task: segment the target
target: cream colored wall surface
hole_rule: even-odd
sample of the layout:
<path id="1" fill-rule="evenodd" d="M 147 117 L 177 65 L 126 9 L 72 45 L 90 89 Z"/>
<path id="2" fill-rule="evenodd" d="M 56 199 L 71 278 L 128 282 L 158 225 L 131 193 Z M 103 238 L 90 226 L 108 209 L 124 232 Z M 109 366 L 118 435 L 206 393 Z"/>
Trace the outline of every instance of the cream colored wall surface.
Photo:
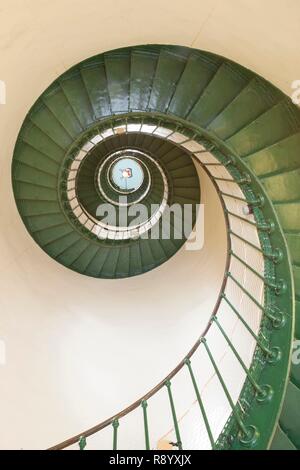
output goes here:
<path id="1" fill-rule="evenodd" d="M 196 252 L 183 249 L 161 267 L 141 276 L 122 280 L 99 280 L 79 275 L 63 267 L 51 259 L 37 246 L 26 232 L 16 212 L 10 192 L 9 164 L 1 175 L 1 212 L 7 222 L 1 225 L 0 245 L 3 261 L 0 270 L 1 286 L 0 309 L 1 340 L 6 344 L 6 364 L 1 366 L 0 437 L 1 448 L 44 448 L 79 432 L 116 413 L 153 387 L 177 365 L 204 330 L 216 300 L 223 276 L 226 252 L 225 227 L 220 205 L 213 187 L 207 176 L 202 174 L 202 199 L 205 205 L 205 244 L 201 251 Z M 132 420 L 132 426 L 127 429 L 123 443 L 124 448 L 130 446 L 131 438 L 138 428 L 137 423 Z M 110 445 L 109 438 L 103 444 L 105 448 Z"/>

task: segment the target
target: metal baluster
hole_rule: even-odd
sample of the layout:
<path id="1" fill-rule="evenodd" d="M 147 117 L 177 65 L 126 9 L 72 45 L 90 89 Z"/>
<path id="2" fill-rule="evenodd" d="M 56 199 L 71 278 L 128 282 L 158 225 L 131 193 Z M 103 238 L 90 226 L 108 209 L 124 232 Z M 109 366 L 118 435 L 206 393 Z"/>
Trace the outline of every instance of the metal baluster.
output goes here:
<path id="1" fill-rule="evenodd" d="M 225 294 L 222 294 L 222 297 L 227 303 L 235 314 L 245 327 L 247 330 L 256 341 L 258 345 L 266 355 L 269 363 L 274 363 L 281 359 L 281 351 L 279 347 L 273 346 L 272 348 L 268 348 L 268 347 L 264 345 L 257 335 L 256 335 L 236 309 L 231 302 L 230 302 Z"/>
<path id="2" fill-rule="evenodd" d="M 232 279 L 237 286 L 243 291 L 258 308 L 262 311 L 264 311 L 264 307 L 256 300 L 234 276 L 229 272 L 226 275 L 231 279 Z"/>
<path id="3" fill-rule="evenodd" d="M 242 237 L 231 230 L 229 230 L 229 233 L 254 249 L 262 253 L 264 257 L 270 260 L 275 264 L 279 263 L 283 258 L 283 253 L 279 248 L 275 248 L 273 252 L 265 251 L 264 252 L 261 248 Z"/>
<path id="4" fill-rule="evenodd" d="M 177 417 L 171 389 L 171 383 L 169 380 L 165 382 L 166 387 L 167 387 L 170 404 L 173 420 L 177 443 L 179 450 L 182 450 L 182 443 L 179 429 Z"/>
<path id="5" fill-rule="evenodd" d="M 282 279 L 278 280 L 278 282 L 276 283 L 272 282 L 259 273 L 254 269 L 245 261 L 237 255 L 236 255 L 231 249 L 230 254 L 234 257 L 248 269 L 259 278 L 263 281 L 265 285 L 273 289 L 277 295 L 282 294 L 286 292 L 287 288 L 286 282 Z"/>
<path id="6" fill-rule="evenodd" d="M 214 359 L 208 346 L 205 338 L 202 338 L 202 343 L 203 343 L 218 378 L 222 386 L 224 392 L 229 403 L 238 425 L 240 429 L 240 437 L 239 439 L 242 444 L 248 447 L 253 447 L 257 441 L 259 436 L 258 430 L 253 426 L 246 426 L 243 422 L 240 415 L 237 410 L 235 406 L 228 390 Z"/>
<path id="7" fill-rule="evenodd" d="M 271 387 L 267 384 L 260 386 L 255 380 L 252 376 L 241 357 L 233 345 L 233 344 L 225 332 L 218 320 L 217 317 L 213 317 L 212 319 L 216 324 L 236 357 L 247 376 L 249 380 L 256 392 L 256 397 L 257 401 L 262 402 L 266 401 L 271 399 L 273 395 L 273 391 Z"/>
<path id="8" fill-rule="evenodd" d="M 117 443 L 118 431 L 119 423 L 118 419 L 114 419 L 112 423 L 113 429 L 113 450 L 117 450 Z"/>
<path id="9" fill-rule="evenodd" d="M 85 436 L 81 436 L 78 442 L 79 448 L 80 450 L 84 450 L 86 446 L 87 442 L 86 443 L 86 438 Z"/>
<path id="10" fill-rule="evenodd" d="M 263 253 L 261 248 L 242 237 L 231 230 L 229 230 L 229 233 L 240 240 L 248 245 L 254 249 L 258 251 Z"/>

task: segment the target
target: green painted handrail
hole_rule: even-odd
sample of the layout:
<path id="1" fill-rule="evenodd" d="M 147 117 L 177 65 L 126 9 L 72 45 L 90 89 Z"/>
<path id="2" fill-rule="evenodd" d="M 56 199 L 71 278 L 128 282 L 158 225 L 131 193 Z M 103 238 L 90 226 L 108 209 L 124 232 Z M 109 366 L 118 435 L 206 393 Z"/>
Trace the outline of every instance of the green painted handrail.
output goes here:
<path id="1" fill-rule="evenodd" d="M 179 450 L 183 450 L 182 443 L 179 428 L 178 421 L 175 408 L 171 387 L 171 382 L 169 379 L 165 384 L 167 388 L 168 391 L 168 395 L 171 409 L 174 427 L 177 441 L 176 444 L 177 445 Z"/>
<path id="2" fill-rule="evenodd" d="M 113 450 L 117 450 L 118 432 L 119 425 L 119 421 L 118 419 L 114 419 L 112 423 L 113 429 Z"/>

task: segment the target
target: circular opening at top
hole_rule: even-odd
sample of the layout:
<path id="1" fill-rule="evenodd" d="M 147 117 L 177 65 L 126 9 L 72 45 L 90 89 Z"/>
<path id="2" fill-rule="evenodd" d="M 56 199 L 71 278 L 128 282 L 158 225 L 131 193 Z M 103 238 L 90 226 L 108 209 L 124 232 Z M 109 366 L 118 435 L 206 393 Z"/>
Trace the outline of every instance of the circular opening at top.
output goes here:
<path id="1" fill-rule="evenodd" d="M 123 192 L 133 192 L 140 188 L 143 182 L 144 178 L 144 173 L 142 167 L 137 160 L 129 157 L 124 157 L 119 159 L 116 163 L 114 163 L 111 169 L 111 180 L 117 189 Z"/>

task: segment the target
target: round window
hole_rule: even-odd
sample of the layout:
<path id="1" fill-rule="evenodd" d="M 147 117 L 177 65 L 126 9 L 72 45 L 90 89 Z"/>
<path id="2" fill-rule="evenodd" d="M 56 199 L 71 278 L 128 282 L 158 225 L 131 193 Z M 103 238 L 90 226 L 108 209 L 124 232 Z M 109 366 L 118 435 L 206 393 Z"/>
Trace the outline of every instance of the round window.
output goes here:
<path id="1" fill-rule="evenodd" d="M 111 180 L 114 185 L 121 191 L 127 192 L 131 192 L 135 191 L 140 188 L 143 182 L 144 178 L 144 173 L 142 167 L 138 161 L 132 158 L 128 157 L 123 157 L 119 159 L 114 163 L 111 169 Z"/>

